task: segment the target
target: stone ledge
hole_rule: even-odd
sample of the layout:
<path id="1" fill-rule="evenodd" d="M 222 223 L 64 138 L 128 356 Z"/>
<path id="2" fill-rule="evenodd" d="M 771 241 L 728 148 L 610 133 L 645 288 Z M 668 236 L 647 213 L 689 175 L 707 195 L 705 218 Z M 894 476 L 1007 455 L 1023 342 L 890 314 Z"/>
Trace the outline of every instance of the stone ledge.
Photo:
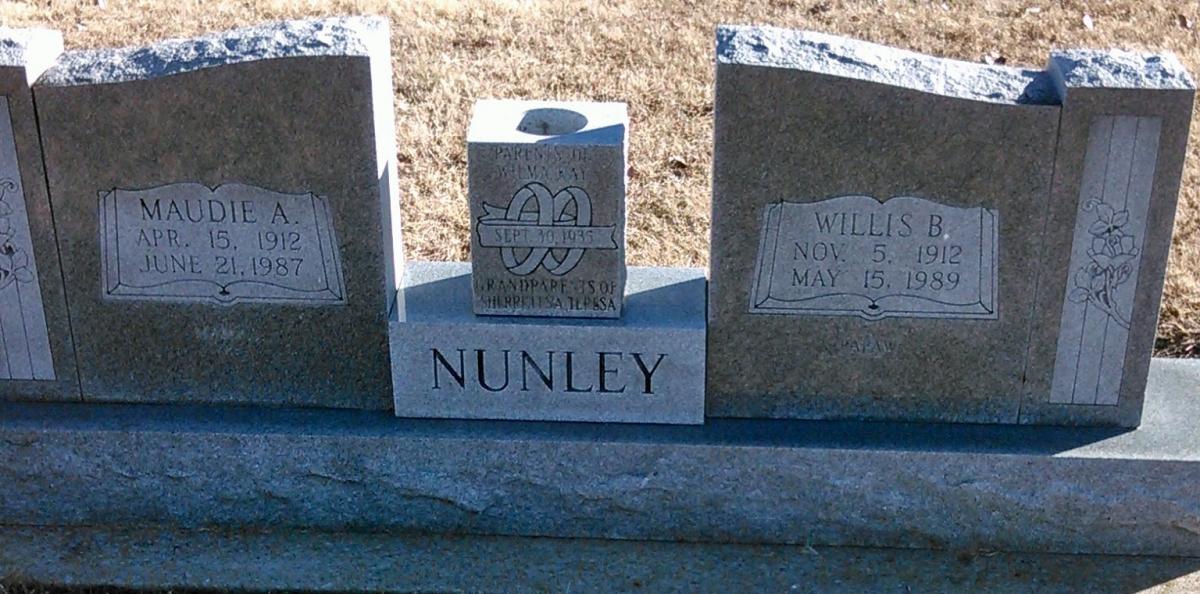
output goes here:
<path id="1" fill-rule="evenodd" d="M 1140 591 L 1166 583 L 1187 592 L 1200 587 L 1200 559 L 1016 554 L 986 552 L 694 544 L 515 537 L 481 537 L 403 534 L 348 534 L 309 532 L 178 531 L 145 529 L 109 530 L 99 528 L 43 529 L 0 527 L 0 587 L 9 582 L 81 586 L 107 585 L 131 588 L 187 588 L 288 591 L 503 592 L 907 592 L 956 591 L 1019 592 Z"/>
<path id="2" fill-rule="evenodd" d="M 107 525 L 198 527 L 304 528 L 339 531 L 405 531 L 733 543 L 767 543 L 1200 556 L 1200 447 L 1193 431 L 1200 418 L 1200 361 L 1154 361 L 1143 426 L 1138 430 L 846 422 L 713 420 L 700 427 L 684 427 L 394 419 L 386 412 L 183 406 L 0 403 L 0 482 L 8 486 L 0 504 L 0 524 L 50 526 Z"/>

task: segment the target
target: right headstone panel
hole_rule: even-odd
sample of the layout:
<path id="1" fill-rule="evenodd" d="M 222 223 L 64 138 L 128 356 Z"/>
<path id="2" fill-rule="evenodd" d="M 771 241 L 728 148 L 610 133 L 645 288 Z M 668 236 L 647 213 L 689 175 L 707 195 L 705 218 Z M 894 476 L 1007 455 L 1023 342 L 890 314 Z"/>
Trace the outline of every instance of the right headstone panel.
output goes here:
<path id="1" fill-rule="evenodd" d="M 1044 219 L 1051 180 L 1059 107 L 1043 72 L 956 62 L 822 34 L 753 27 L 723 27 L 718 30 L 707 407 L 711 416 L 891 419 L 1015 423 L 1018 418 Z"/>
<path id="2" fill-rule="evenodd" d="M 62 52 L 62 37 L 56 30 L 0 28 L 0 400 L 79 400 L 79 388 L 71 329 L 64 292 L 55 227 L 47 194 L 43 157 L 31 85 Z"/>
<path id="3" fill-rule="evenodd" d="M 1172 56 L 1112 52 L 1074 51 L 1053 54 L 1048 68 L 1063 103 L 1051 204 L 1048 215 L 1047 252 L 1039 278 L 1037 307 L 1021 421 L 1026 423 L 1139 425 L 1192 111 L 1194 85 L 1180 63 Z"/>

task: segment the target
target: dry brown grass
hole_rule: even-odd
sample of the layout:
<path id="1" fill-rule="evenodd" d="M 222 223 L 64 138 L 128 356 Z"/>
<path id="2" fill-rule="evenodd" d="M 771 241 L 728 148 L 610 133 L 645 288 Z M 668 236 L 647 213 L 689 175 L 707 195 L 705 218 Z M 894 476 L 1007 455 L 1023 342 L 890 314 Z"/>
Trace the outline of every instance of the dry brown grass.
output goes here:
<path id="1" fill-rule="evenodd" d="M 40 24 L 63 30 L 69 47 L 132 45 L 276 19 L 348 13 L 387 14 L 391 21 L 407 250 L 412 259 L 461 260 L 467 257 L 468 220 L 465 196 L 465 130 L 472 102 L 481 97 L 619 100 L 629 103 L 631 115 L 631 174 L 628 241 L 631 264 L 705 265 L 707 258 L 713 32 L 715 23 L 762 23 L 832 32 L 964 60 L 1004 59 L 1007 63 L 1040 66 L 1051 48 L 1069 46 L 1168 49 L 1178 54 L 1193 72 L 1200 72 L 1200 3 L 1195 0 L 1051 0 L 935 2 L 828 0 L 623 0 L 601 4 L 586 0 L 391 0 L 174 0 L 110 1 L 103 7 L 96 0 L 0 4 L 0 22 L 14 26 Z M 1200 171 L 1200 144 L 1193 137 L 1159 330 L 1161 351 L 1170 354 L 1200 354 Z"/>

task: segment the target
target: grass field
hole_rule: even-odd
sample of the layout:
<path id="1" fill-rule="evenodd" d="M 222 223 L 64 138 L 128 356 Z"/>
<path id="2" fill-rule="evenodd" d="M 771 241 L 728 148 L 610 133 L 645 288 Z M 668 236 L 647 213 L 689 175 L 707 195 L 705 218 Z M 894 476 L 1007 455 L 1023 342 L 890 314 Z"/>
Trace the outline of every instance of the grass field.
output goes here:
<path id="1" fill-rule="evenodd" d="M 482 97 L 617 100 L 628 102 L 631 114 L 631 172 L 628 239 L 630 264 L 706 265 L 711 147 L 713 26 L 718 23 L 760 23 L 833 32 L 959 59 L 1041 67 L 1050 48 L 1079 46 L 1172 50 L 1195 72 L 1200 72 L 1200 3 L 1195 0 L 1062 0 L 907 2 L 888 0 L 753 0 L 749 1 L 627 0 L 600 3 L 589 0 L 361 0 L 167 0 L 60 2 L 7 2 L 0 4 L 0 22 L 9 26 L 44 25 L 63 30 L 69 48 L 138 44 L 276 19 L 351 13 L 387 14 L 392 24 L 398 137 L 407 249 L 411 259 L 458 260 L 467 259 L 468 219 L 465 196 L 465 131 L 472 101 Z M 1200 356 L 1200 162 L 1194 127 L 1159 331 L 1161 354 Z"/>

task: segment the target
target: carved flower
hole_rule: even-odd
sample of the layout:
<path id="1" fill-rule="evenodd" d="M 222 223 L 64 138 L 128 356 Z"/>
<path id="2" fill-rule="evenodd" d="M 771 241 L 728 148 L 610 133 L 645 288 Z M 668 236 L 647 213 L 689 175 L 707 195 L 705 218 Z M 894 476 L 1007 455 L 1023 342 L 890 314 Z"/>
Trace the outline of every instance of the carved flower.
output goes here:
<path id="1" fill-rule="evenodd" d="M 1091 294 L 1085 287 L 1076 286 L 1069 292 L 1068 297 L 1069 300 L 1076 303 L 1082 303 L 1090 300 Z"/>
<path id="2" fill-rule="evenodd" d="M 1094 208 L 1097 212 L 1097 219 L 1088 227 L 1091 234 L 1099 236 L 1106 235 L 1115 231 L 1129 222 L 1129 210 L 1115 211 L 1111 206 L 1100 201 L 1098 199 L 1092 198 L 1087 201 L 1084 206 L 1085 211 Z"/>
<path id="3" fill-rule="evenodd" d="M 1117 211 L 1110 206 L 1095 198 L 1090 198 L 1083 205 L 1084 211 L 1095 210 L 1098 218 L 1089 225 L 1088 230 L 1092 237 L 1090 247 L 1087 251 L 1090 261 L 1075 272 L 1074 286 L 1068 294 L 1068 299 L 1074 302 L 1088 302 L 1100 309 L 1122 326 L 1128 329 L 1128 321 L 1124 319 L 1115 298 L 1115 289 L 1130 279 L 1134 271 L 1134 261 L 1139 253 L 1134 237 L 1122 229 L 1129 221 L 1129 210 Z"/>
<path id="4" fill-rule="evenodd" d="M 1099 291 L 1104 289 L 1105 285 L 1105 270 L 1094 260 L 1077 271 L 1075 281 L 1076 287 L 1082 287 L 1094 291 Z"/>
<path id="5" fill-rule="evenodd" d="M 1130 259 L 1119 266 L 1116 271 L 1114 286 L 1118 286 L 1129 280 L 1134 270 L 1133 263 L 1131 259 Z"/>
<path id="6" fill-rule="evenodd" d="M 1092 263 L 1101 269 L 1101 271 L 1113 271 L 1129 262 L 1135 257 L 1134 254 L 1120 253 L 1113 255 L 1106 253 L 1101 253 L 1097 254 L 1092 254 Z"/>
<path id="7" fill-rule="evenodd" d="M 4 288 L 15 282 L 32 282 L 34 278 L 33 271 L 29 268 L 30 262 L 29 255 L 23 250 L 15 245 L 12 240 L 15 231 L 9 217 L 13 212 L 12 206 L 3 200 L 9 192 L 15 191 L 17 186 L 13 179 L 0 179 L 0 288 Z"/>

